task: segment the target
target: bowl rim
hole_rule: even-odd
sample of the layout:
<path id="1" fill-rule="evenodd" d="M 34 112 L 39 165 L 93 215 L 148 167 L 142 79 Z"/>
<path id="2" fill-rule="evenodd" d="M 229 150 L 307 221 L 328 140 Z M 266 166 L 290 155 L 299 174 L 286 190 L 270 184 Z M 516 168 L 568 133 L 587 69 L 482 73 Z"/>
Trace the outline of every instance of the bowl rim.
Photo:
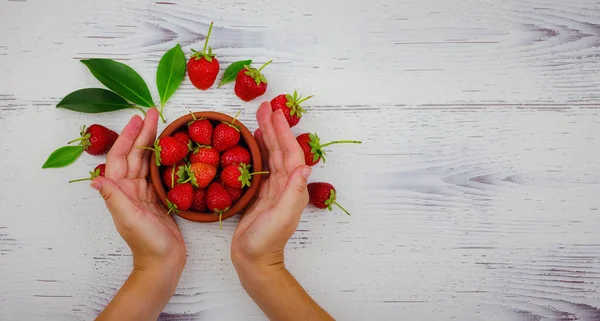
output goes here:
<path id="1" fill-rule="evenodd" d="M 219 112 L 211 111 L 204 111 L 200 112 L 193 112 L 195 119 L 205 118 L 212 121 L 225 122 L 232 123 L 240 129 L 241 138 L 245 141 L 252 158 L 252 167 L 255 172 L 262 171 L 262 159 L 259 147 L 254 137 L 244 124 L 230 116 Z M 238 201 L 232 204 L 229 210 L 223 213 L 222 220 L 229 218 L 243 210 L 252 200 L 256 196 L 262 179 L 261 175 L 253 175 L 250 187 L 246 189 Z M 150 159 L 150 176 L 152 184 L 162 205 L 167 209 L 167 191 L 163 185 L 159 167 L 156 164 L 156 156 L 153 152 Z M 214 213 L 200 213 L 187 210 L 176 212 L 177 215 L 188 220 L 198 222 L 215 222 L 219 221 L 219 216 Z M 174 120 L 163 130 L 157 139 L 171 135 L 188 123 L 193 120 L 192 113 L 189 113 Z"/>

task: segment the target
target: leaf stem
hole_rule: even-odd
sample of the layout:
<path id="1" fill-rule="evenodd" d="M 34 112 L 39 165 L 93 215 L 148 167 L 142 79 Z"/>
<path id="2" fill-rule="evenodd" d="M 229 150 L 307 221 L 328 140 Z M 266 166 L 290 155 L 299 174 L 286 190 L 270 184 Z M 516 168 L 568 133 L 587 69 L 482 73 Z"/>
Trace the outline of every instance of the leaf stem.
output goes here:
<path id="1" fill-rule="evenodd" d="M 205 38 L 205 43 L 203 49 L 203 54 L 206 54 L 207 44 L 208 46 L 208 41 L 210 37 L 212 30 L 213 26 L 213 22 L 210 23 L 212 24 L 210 24 L 206 39 Z"/>
<path id="2" fill-rule="evenodd" d="M 262 65 L 258 70 L 258 72 L 261 72 L 263 68 L 264 68 L 268 65 L 273 62 L 273 60 L 269 60 L 269 61 Z"/>
<path id="3" fill-rule="evenodd" d="M 166 123 L 166 121 L 163 115 L 164 104 L 163 106 L 162 104 L 159 111 L 159 115 L 163 123 Z"/>
<path id="4" fill-rule="evenodd" d="M 351 140 L 342 140 L 338 141 L 334 141 L 321 145 L 320 144 L 320 148 L 322 148 L 333 144 L 348 143 L 359 144 L 363 143 L 361 141 Z"/>
<path id="5" fill-rule="evenodd" d="M 336 205 L 348 215 L 350 215 L 350 213 L 343 207 L 337 202 L 335 201 L 332 202 Z"/>
<path id="6" fill-rule="evenodd" d="M 133 106 L 130 108 L 136 109 L 142 112 L 145 118 L 146 114 L 146 111 L 140 107 L 135 105 L 131 105 Z"/>

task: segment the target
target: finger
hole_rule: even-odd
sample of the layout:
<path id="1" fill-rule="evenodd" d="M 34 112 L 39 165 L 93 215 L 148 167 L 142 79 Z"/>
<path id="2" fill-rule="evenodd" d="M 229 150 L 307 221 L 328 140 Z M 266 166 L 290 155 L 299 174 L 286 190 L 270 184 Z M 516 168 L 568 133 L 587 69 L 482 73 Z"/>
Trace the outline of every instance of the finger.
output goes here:
<path id="1" fill-rule="evenodd" d="M 265 145 L 260 129 L 257 129 L 254 134 L 256 140 L 259 147 L 260 152 L 263 166 L 263 171 L 268 171 L 268 151 Z"/>
<path id="2" fill-rule="evenodd" d="M 307 189 L 307 180 L 311 173 L 311 167 L 304 165 L 296 167 L 289 176 L 285 187 L 280 197 L 275 206 L 279 212 L 282 212 L 281 219 L 287 222 L 291 219 L 296 225 L 299 220 L 304 209 L 308 203 L 309 197 Z"/>
<path id="3" fill-rule="evenodd" d="M 269 167 L 272 173 L 279 169 L 283 169 L 283 157 L 273 125 L 272 120 L 273 113 L 269 102 L 263 102 L 257 112 L 257 120 L 262 134 L 263 140 L 269 152 Z"/>
<path id="4" fill-rule="evenodd" d="M 133 205 L 123 191 L 112 179 L 104 177 L 97 177 L 91 182 L 91 187 L 99 191 L 101 195 L 104 199 L 107 207 L 111 213 L 115 222 L 126 223 L 131 218 L 127 218 L 135 211 Z"/>
<path id="5" fill-rule="evenodd" d="M 281 110 L 277 110 L 273 115 L 273 126 L 281 149 L 283 153 L 283 156 L 286 169 L 290 172 L 297 167 L 305 164 L 303 152 L 298 142 L 293 134 L 285 117 Z"/>
<path id="6" fill-rule="evenodd" d="M 158 112 L 156 108 L 150 108 L 147 112 L 143 125 L 127 156 L 127 161 L 128 167 L 127 178 L 136 178 L 145 177 L 147 174 L 147 160 L 143 158 L 146 155 L 150 155 L 147 150 L 142 149 L 137 147 L 143 146 L 146 147 L 151 145 L 154 141 L 156 137 L 158 118 Z M 146 165 L 144 169 L 144 164 Z"/>
<path id="7" fill-rule="evenodd" d="M 107 155 L 106 164 L 106 177 L 115 180 L 119 180 L 126 177 L 128 169 L 127 160 L 127 156 L 143 124 L 143 120 L 140 116 L 136 115 L 131 118 L 110 150 Z"/>

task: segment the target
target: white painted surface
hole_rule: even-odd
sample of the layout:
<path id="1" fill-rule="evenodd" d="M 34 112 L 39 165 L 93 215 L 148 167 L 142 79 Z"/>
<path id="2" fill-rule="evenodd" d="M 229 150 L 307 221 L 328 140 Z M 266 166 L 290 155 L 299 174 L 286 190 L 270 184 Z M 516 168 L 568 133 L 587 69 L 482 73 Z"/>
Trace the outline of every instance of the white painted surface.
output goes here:
<path id="1" fill-rule="evenodd" d="M 600 3 L 594 0 L 480 1 L 469 0 L 389 1 L 230 1 L 151 1 L 11 0 L 0 2 L 0 187 L 0 320 L 90 320 L 103 308 L 131 270 L 130 253 L 119 237 L 100 198 L 84 184 L 66 184 L 69 179 L 81 177 L 104 159 L 84 155 L 76 164 L 61 170 L 40 170 L 49 152 L 77 135 L 79 125 L 100 122 L 119 130 L 133 112 L 87 115 L 54 109 L 61 97 L 78 88 L 99 86 L 77 58 L 104 57 L 124 60 L 142 74 L 155 94 L 154 73 L 160 55 L 178 41 L 186 50 L 201 47 L 208 22 L 216 21 L 212 46 L 224 65 L 249 56 L 259 62 L 275 59 L 265 72 L 270 82 L 265 99 L 294 89 L 317 95 L 308 105 L 310 112 L 294 132 L 317 131 L 323 139 L 364 139 L 365 145 L 332 147 L 327 164 L 316 167 L 313 180 L 327 180 L 337 186 L 340 199 L 354 216 L 307 209 L 287 252 L 288 266 L 317 300 L 339 320 L 600 320 L 600 55 Z M 229 241 L 237 219 L 226 221 L 221 232 L 216 224 L 201 224 L 178 220 L 188 245 L 189 260 L 178 289 L 161 320 L 261 320 L 265 318 L 242 290 L 229 260 Z M 242 122 L 255 129 L 253 115 L 259 103 L 241 103 L 233 94 L 232 86 L 200 93 L 186 80 L 165 109 L 169 120 L 191 110 L 215 110 L 230 113 L 243 108 Z"/>

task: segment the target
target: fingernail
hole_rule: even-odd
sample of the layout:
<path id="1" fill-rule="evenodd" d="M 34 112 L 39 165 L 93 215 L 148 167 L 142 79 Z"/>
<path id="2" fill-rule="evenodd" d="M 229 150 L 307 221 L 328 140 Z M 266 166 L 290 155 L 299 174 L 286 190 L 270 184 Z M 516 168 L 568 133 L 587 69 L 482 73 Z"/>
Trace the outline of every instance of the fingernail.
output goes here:
<path id="1" fill-rule="evenodd" d="M 306 167 L 301 170 L 301 174 L 305 179 L 309 179 L 308 178 L 310 175 L 312 171 L 310 167 Z"/>
<path id="2" fill-rule="evenodd" d="M 102 188 L 102 184 L 100 182 L 96 181 L 92 181 L 92 183 L 90 185 L 92 188 L 98 191 Z"/>

